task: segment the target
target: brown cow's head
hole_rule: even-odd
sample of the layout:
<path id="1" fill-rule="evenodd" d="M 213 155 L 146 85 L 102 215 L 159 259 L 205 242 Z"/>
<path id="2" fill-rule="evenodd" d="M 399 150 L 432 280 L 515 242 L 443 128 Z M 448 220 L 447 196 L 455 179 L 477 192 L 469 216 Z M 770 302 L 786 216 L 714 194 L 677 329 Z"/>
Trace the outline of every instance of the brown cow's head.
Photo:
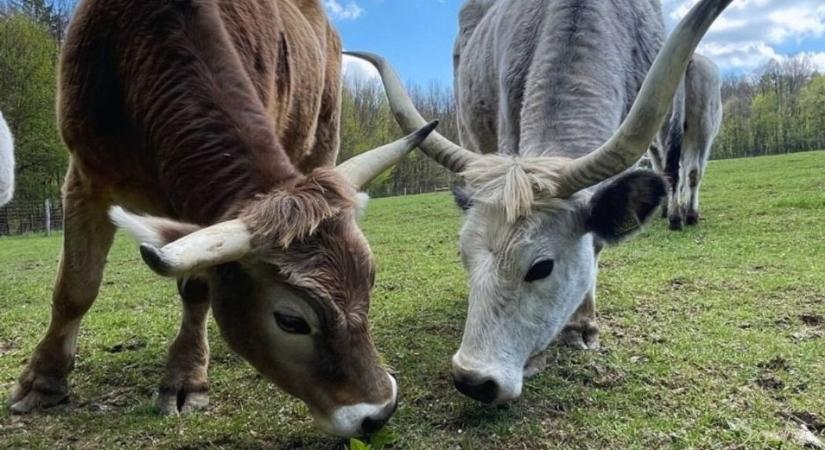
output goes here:
<path id="1" fill-rule="evenodd" d="M 317 169 L 295 184 L 257 196 L 242 208 L 237 218 L 205 228 L 164 219 L 135 215 L 114 207 L 110 213 L 115 223 L 133 233 L 141 243 L 141 253 L 146 263 L 159 274 L 186 280 L 193 277 L 207 280 L 214 315 L 224 337 L 231 347 L 277 385 L 306 402 L 320 427 L 329 433 L 342 436 L 354 436 L 375 430 L 387 421 L 396 408 L 398 384 L 381 365 L 370 335 L 368 320 L 369 296 L 375 277 L 375 266 L 369 246 L 355 221 L 359 204 L 355 188 L 381 171 L 396 158 L 380 158 L 379 172 L 370 160 L 354 159 L 335 169 Z M 432 130 L 434 124 L 406 141 L 404 151 L 396 150 L 396 156 L 407 152 Z"/>

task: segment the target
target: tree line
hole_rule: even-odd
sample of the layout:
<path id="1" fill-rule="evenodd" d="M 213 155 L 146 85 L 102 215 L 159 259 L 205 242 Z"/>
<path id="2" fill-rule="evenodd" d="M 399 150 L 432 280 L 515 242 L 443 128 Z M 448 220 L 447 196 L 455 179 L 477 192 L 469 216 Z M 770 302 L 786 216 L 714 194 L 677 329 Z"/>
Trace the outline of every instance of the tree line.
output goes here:
<path id="1" fill-rule="evenodd" d="M 57 132 L 55 108 L 57 56 L 75 1 L 71 0 L 0 0 L 0 106 L 16 138 L 17 180 L 16 200 L 8 207 L 5 217 L 18 205 L 40 203 L 47 198 L 58 200 L 60 187 L 68 162 L 68 155 Z M 754 73 L 726 77 L 723 86 L 724 120 L 712 154 L 712 158 L 728 158 L 825 149 L 825 75 L 817 73 L 810 61 L 802 57 L 770 63 Z M 348 79 L 343 83 L 340 161 L 398 138 L 402 133 L 392 117 L 380 83 L 375 80 Z M 415 150 L 397 167 L 389 170 L 368 187 L 373 196 L 426 192 L 446 188 L 455 180 L 453 176 Z M 435 82 L 424 85 L 409 83 L 409 89 L 416 105 L 426 118 L 440 118 L 439 132 L 457 142 L 455 104 L 451 87 Z M 0 235 L 5 228 L 0 214 Z"/>

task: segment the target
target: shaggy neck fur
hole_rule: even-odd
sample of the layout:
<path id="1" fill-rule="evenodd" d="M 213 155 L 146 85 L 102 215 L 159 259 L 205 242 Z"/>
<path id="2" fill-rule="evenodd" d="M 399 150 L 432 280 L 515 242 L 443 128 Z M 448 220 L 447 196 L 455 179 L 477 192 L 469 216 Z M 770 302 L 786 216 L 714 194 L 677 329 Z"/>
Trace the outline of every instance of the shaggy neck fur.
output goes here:
<path id="1" fill-rule="evenodd" d="M 566 158 L 556 157 L 527 157 L 496 155 L 486 155 L 472 163 L 462 174 L 471 192 L 473 202 L 489 205 L 499 205 L 506 213 L 508 223 L 514 223 L 520 218 L 528 216 L 536 208 L 554 199 L 558 190 L 561 170 L 570 160 Z"/>

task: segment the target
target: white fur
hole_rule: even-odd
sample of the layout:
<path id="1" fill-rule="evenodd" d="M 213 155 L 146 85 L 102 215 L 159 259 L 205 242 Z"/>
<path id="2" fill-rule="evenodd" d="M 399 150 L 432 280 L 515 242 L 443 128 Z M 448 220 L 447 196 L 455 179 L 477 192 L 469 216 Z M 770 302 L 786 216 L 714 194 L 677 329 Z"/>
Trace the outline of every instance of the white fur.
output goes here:
<path id="1" fill-rule="evenodd" d="M 138 243 L 147 243 L 156 247 L 160 247 L 166 244 L 157 230 L 157 224 L 153 222 L 153 218 L 128 212 L 121 207 L 114 206 L 109 209 L 109 217 L 116 226 L 128 232 Z"/>
<path id="2" fill-rule="evenodd" d="M 9 128 L 0 111 L 0 206 L 4 205 L 12 199 L 14 191 L 15 166 L 13 137 Z"/>
<path id="3" fill-rule="evenodd" d="M 513 222 L 507 219 L 504 205 L 477 205 L 469 210 L 460 237 L 460 248 L 465 267 L 470 276 L 469 306 L 461 347 L 452 359 L 454 374 L 469 374 L 475 380 L 493 379 L 498 387 L 497 403 L 515 399 L 521 394 L 525 366 L 530 358 L 544 350 L 568 322 L 595 282 L 595 252 L 592 234 L 586 229 L 583 219 L 588 208 L 589 194 L 580 193 L 567 200 L 557 199 L 533 205 L 531 213 Z M 552 258 L 555 264 L 552 274 L 544 280 L 525 282 L 523 278 L 536 261 Z"/>

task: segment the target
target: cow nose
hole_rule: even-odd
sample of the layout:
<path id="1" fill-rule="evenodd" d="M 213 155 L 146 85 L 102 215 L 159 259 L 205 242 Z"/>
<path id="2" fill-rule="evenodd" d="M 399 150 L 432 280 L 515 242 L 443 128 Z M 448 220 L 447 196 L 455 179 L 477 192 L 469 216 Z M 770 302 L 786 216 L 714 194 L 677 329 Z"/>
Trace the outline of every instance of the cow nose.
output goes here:
<path id="1" fill-rule="evenodd" d="M 397 399 L 394 399 L 392 403 L 388 405 L 379 413 L 375 415 L 367 417 L 361 422 L 361 434 L 366 435 L 373 433 L 381 429 L 386 424 L 397 408 Z"/>
<path id="2" fill-rule="evenodd" d="M 457 373 L 453 375 L 454 384 L 457 390 L 463 394 L 483 403 L 492 403 L 497 399 L 499 392 L 499 386 L 493 379 L 489 378 L 476 379 L 472 376 L 467 374 Z"/>
<path id="3" fill-rule="evenodd" d="M 386 418 L 380 418 L 380 419 L 369 417 L 363 420 L 361 427 L 362 434 L 371 434 L 377 431 L 383 427 L 386 423 L 389 417 L 388 415 Z"/>

